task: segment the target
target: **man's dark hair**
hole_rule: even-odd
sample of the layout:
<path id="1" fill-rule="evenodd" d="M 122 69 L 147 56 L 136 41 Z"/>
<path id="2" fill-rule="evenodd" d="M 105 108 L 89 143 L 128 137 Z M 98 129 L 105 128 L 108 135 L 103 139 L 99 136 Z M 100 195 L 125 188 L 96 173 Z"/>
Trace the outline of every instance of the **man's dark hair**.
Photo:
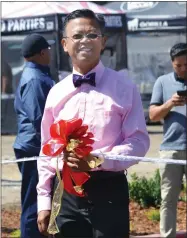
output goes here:
<path id="1" fill-rule="evenodd" d="M 170 53 L 171 60 L 174 61 L 175 57 L 181 56 L 183 55 L 187 55 L 187 43 L 178 43 L 176 44 L 171 48 Z"/>
<path id="2" fill-rule="evenodd" d="M 85 18 L 94 19 L 98 24 L 100 28 L 102 34 L 104 34 L 105 28 L 105 22 L 104 18 L 102 14 L 96 14 L 92 11 L 88 9 L 78 9 L 80 10 L 76 10 L 67 15 L 64 20 L 63 27 L 63 36 L 65 36 L 65 30 L 67 25 L 69 21 L 77 18 Z"/>

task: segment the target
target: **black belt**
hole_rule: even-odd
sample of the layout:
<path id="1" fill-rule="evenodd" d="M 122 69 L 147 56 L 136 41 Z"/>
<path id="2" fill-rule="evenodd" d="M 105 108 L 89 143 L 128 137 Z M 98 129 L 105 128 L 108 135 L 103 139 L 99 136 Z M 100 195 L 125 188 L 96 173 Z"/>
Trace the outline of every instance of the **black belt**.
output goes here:
<path id="1" fill-rule="evenodd" d="M 108 178 L 115 177 L 119 176 L 124 175 L 124 171 L 116 171 L 118 172 L 110 171 L 105 171 L 99 170 L 101 171 L 89 171 L 88 174 L 89 174 L 91 178 L 96 179 L 100 179 L 104 178 L 102 179 Z"/>

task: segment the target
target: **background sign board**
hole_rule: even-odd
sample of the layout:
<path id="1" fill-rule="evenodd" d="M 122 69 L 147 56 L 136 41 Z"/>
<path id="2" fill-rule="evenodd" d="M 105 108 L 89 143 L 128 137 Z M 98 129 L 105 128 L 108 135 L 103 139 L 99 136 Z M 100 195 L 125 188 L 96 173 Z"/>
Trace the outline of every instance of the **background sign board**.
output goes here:
<path id="1" fill-rule="evenodd" d="M 106 25 L 106 27 L 121 28 L 123 25 L 122 16 L 120 15 L 113 15 L 107 16 L 105 15 L 104 17 Z"/>
<path id="2" fill-rule="evenodd" d="M 105 20 L 105 24 L 107 25 L 104 25 L 108 28 L 122 28 L 125 23 L 125 19 L 121 16 L 123 15 L 111 14 L 113 15 L 103 15 Z M 64 22 L 65 16 L 63 16 L 62 19 L 62 23 Z"/>
<path id="3" fill-rule="evenodd" d="M 55 15 L 51 15 L 51 16 L 48 15 L 47 17 L 45 16 L 30 17 L 26 18 L 27 17 L 21 18 L 1 19 L 1 32 L 4 33 L 24 32 L 35 31 L 50 31 L 57 30 L 57 25 L 55 22 Z M 114 15 L 104 15 L 105 20 L 106 24 L 106 27 L 111 28 L 122 28 L 124 23 L 124 20 L 122 19 L 122 15 L 118 15 L 112 14 Z M 63 15 L 61 19 L 62 19 L 62 23 L 64 21 L 65 15 Z"/>
<path id="4" fill-rule="evenodd" d="M 169 30 L 182 29 L 186 29 L 186 19 L 182 17 L 181 18 L 171 19 L 157 19 L 155 18 L 151 19 L 139 18 L 137 17 L 133 18 L 128 17 L 127 22 L 127 28 L 129 32 L 140 31 L 159 30 Z"/>
<path id="5" fill-rule="evenodd" d="M 155 7 L 158 3 L 159 2 L 122 2 L 121 7 L 120 5 L 121 10 L 126 12 L 129 11 L 127 12 L 131 11 L 135 12 L 147 10 L 147 9 Z"/>
<path id="6" fill-rule="evenodd" d="M 52 31 L 56 29 L 54 16 L 43 17 L 38 16 L 38 17 L 19 18 L 5 19 L 1 19 L 1 32 L 4 33 L 22 32 L 33 31 L 37 30 L 38 31 Z"/>

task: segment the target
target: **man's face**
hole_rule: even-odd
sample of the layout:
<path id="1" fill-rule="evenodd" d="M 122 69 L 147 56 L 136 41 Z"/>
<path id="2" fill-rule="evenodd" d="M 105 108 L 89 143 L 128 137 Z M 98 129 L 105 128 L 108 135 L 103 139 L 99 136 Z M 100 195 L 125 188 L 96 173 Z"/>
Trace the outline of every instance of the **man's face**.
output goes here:
<path id="1" fill-rule="evenodd" d="M 100 58 L 100 54 L 102 49 L 104 49 L 106 38 L 101 36 L 101 31 L 99 27 L 97 22 L 93 19 L 85 18 L 75 18 L 77 19 L 70 20 L 67 25 L 65 30 L 66 36 L 68 38 L 62 39 L 62 44 L 65 52 L 69 52 L 68 53 L 71 58 L 73 63 L 81 62 L 85 64 L 93 64 L 98 62 Z M 94 39 L 86 38 L 85 35 L 90 33 L 92 34 L 96 34 L 99 36 Z M 75 38 L 80 38 L 80 34 L 85 36 L 81 39 L 77 39 Z"/>
<path id="2" fill-rule="evenodd" d="M 45 48 L 47 49 L 43 49 L 40 53 L 40 56 L 42 61 L 44 65 L 49 65 L 50 63 L 50 48 Z"/>
<path id="3" fill-rule="evenodd" d="M 172 62 L 173 67 L 175 71 L 178 76 L 184 79 L 187 79 L 187 55 L 185 55 L 181 56 L 175 57 L 173 61 Z"/>

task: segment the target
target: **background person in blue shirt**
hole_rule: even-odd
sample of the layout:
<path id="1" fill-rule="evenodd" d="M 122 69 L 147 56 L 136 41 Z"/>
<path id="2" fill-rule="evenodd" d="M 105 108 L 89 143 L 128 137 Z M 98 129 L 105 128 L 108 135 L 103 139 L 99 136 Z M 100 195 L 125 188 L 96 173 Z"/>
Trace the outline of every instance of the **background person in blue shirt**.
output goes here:
<path id="1" fill-rule="evenodd" d="M 172 62 L 174 72 L 162 76 L 158 78 L 154 86 L 152 96 L 150 110 L 149 114 L 152 121 L 159 121 L 164 118 L 164 134 L 163 141 L 160 148 L 160 158 L 182 159 L 186 160 L 187 151 L 186 153 L 187 146 L 186 133 L 187 126 L 186 116 L 187 96 L 183 96 L 176 92 L 179 91 L 185 91 L 187 88 L 187 43 L 178 43 L 171 48 L 170 55 Z M 162 237 L 172 238 L 176 237 L 176 215 L 178 198 L 180 193 L 184 172 L 186 176 L 186 167 L 181 165 L 162 164 L 160 165 L 161 185 L 161 194 L 162 200 L 160 212 L 161 219 L 160 220 L 160 232 Z"/>
<path id="2" fill-rule="evenodd" d="M 13 146 L 15 153 L 16 159 L 28 157 L 38 156 L 40 151 L 41 139 L 40 127 L 47 96 L 54 83 L 50 75 L 50 70 L 49 66 L 50 60 L 50 45 L 54 43 L 54 41 L 48 41 L 42 36 L 38 34 L 31 34 L 25 38 L 22 44 L 22 54 L 26 61 L 26 64 L 24 69 L 16 92 L 14 105 L 17 116 L 18 130 L 15 142 Z M 32 161 L 28 162 L 17 163 L 22 176 L 21 197 L 22 212 L 21 215 L 21 238 L 36 238 L 45 237 L 38 231 L 37 220 L 37 197 L 36 186 L 38 182 L 37 161 Z"/>

